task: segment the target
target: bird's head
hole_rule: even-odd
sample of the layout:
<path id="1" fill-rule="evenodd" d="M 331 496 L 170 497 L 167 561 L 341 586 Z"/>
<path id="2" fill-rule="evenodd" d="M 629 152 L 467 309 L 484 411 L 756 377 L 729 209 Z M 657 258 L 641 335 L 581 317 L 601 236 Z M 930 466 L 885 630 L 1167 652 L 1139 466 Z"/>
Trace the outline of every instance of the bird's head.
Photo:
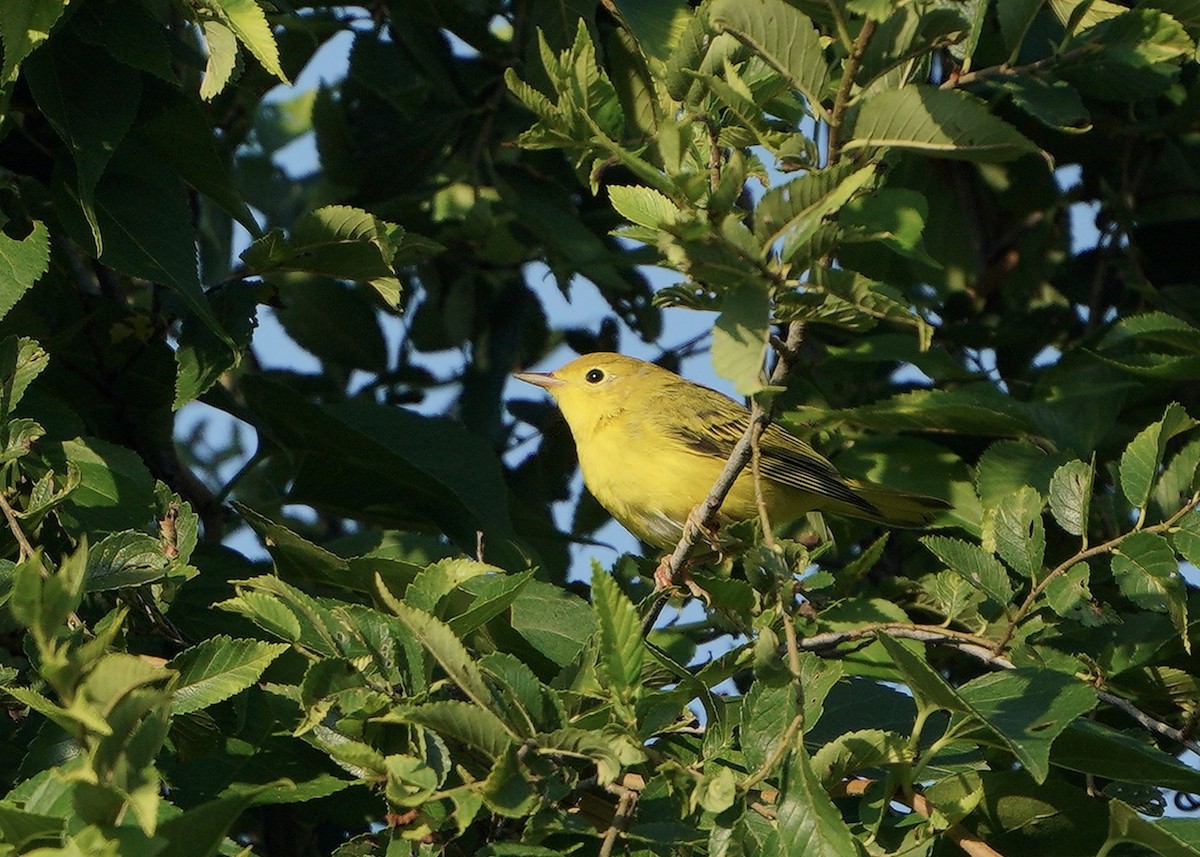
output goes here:
<path id="1" fill-rule="evenodd" d="M 602 352 L 584 355 L 549 373 L 515 373 L 514 377 L 545 389 L 555 400 L 573 432 L 588 431 L 604 418 L 627 407 L 631 399 L 656 386 L 655 381 L 662 375 L 670 375 L 666 370 L 637 359 L 613 353 Z"/>

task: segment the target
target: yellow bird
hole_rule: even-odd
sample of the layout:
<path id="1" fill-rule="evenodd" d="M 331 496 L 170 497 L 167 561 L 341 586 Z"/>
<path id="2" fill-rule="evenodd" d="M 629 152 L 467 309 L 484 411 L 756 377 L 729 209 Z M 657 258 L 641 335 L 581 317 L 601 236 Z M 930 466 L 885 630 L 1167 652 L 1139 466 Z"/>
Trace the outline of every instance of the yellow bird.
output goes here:
<path id="1" fill-rule="evenodd" d="M 588 489 L 613 517 L 639 538 L 656 547 L 670 549 L 678 542 L 688 515 L 703 502 L 748 424 L 749 410 L 719 392 L 691 382 L 655 364 L 613 353 L 583 355 L 551 373 L 515 373 L 516 378 L 545 389 L 555 400 L 574 436 L 583 477 Z M 925 526 L 946 503 L 938 499 L 842 477 L 831 463 L 805 442 L 772 424 L 760 439 L 760 471 L 765 504 L 772 523 L 786 523 L 815 510 L 907 527 Z M 720 509 L 718 523 L 757 517 L 754 480 L 748 467 L 739 476 Z"/>

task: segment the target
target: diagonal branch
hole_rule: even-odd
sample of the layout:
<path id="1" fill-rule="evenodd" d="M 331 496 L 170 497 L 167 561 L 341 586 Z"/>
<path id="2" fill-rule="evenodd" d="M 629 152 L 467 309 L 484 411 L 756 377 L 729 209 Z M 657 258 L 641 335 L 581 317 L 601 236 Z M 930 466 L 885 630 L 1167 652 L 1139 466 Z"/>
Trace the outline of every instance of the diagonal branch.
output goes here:
<path id="1" fill-rule="evenodd" d="M 928 643 L 950 646 L 995 669 L 1014 670 L 1012 661 L 993 652 L 991 641 L 970 634 L 940 627 L 898 623 L 877 623 L 843 631 L 822 633 L 798 640 L 798 648 L 803 651 L 830 651 L 845 643 L 874 638 L 878 632 L 885 632 L 892 636 Z M 1178 729 L 1145 713 L 1130 701 L 1108 691 L 1096 690 L 1099 699 L 1124 713 L 1149 732 L 1159 737 L 1179 744 L 1200 756 L 1200 743 L 1190 738 Z"/>
<path id="2" fill-rule="evenodd" d="M 672 580 L 678 580 L 688 557 L 701 537 L 704 527 L 711 526 L 721 506 L 739 475 L 751 460 L 756 440 L 769 425 L 773 417 L 772 409 L 764 407 L 755 399 L 751 404 L 751 416 L 745 432 L 735 445 L 725 465 L 706 498 L 684 522 L 682 535 L 671 555 L 663 560 Z M 868 19 L 863 24 L 846 61 L 830 115 L 826 165 L 834 163 L 840 154 L 840 133 L 853 83 L 863 55 L 875 30 L 875 22 Z M 789 374 L 796 361 L 804 332 L 804 322 L 794 321 L 788 325 L 787 336 L 782 348 L 776 345 L 779 358 L 770 377 L 771 386 L 785 386 Z M 643 619 L 643 631 L 648 633 L 666 601 L 666 593 L 661 593 Z M 827 256 L 821 263 L 828 264 L 830 260 Z"/>
<path id="3" fill-rule="evenodd" d="M 18 545 L 20 558 L 23 561 L 32 557 L 35 552 L 17 518 L 15 511 L 9 502 L 3 491 L 0 491 L 0 508 Z"/>

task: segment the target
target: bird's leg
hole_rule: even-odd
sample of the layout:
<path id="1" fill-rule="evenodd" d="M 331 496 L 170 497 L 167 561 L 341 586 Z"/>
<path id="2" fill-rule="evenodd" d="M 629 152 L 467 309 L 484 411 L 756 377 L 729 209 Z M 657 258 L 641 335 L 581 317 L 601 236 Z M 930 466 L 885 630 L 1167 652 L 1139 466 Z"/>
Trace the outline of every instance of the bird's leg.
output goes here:
<path id="1" fill-rule="evenodd" d="M 697 584 L 690 574 L 691 560 L 687 561 L 679 570 L 678 579 L 672 574 L 670 566 L 671 555 L 666 555 L 660 561 L 654 573 L 655 590 L 660 591 L 679 584 L 685 585 L 692 595 L 708 603 L 710 599 L 707 592 Z M 719 562 L 723 557 L 723 550 L 718 538 L 717 524 L 710 525 L 700 518 L 695 508 L 689 512 L 687 521 L 703 535 L 716 554 Z"/>
<path id="2" fill-rule="evenodd" d="M 710 546 L 717 555 L 718 562 L 723 559 L 723 548 L 719 540 L 718 530 L 719 526 L 715 521 L 711 524 L 701 518 L 696 507 L 692 509 L 688 515 L 687 521 L 692 525 L 703 535 Z"/>
<path id="3" fill-rule="evenodd" d="M 690 567 L 693 561 L 689 560 L 679 570 L 678 579 L 672 575 L 670 565 L 671 555 L 668 554 L 661 559 L 654 573 L 655 592 L 672 588 L 679 584 L 685 585 L 692 595 L 708 604 L 712 601 L 706 590 L 699 586 L 690 574 Z"/>

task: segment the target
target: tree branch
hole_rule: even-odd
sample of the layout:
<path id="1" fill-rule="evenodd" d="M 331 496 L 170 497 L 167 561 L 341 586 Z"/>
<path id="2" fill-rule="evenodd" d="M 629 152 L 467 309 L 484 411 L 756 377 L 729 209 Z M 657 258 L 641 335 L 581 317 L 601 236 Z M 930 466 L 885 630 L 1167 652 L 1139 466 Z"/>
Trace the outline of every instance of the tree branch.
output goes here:
<path id="1" fill-rule="evenodd" d="M 1059 63 L 1067 62 L 1093 52 L 1098 48 L 1095 44 L 1089 43 L 1067 51 L 1021 66 L 1014 66 L 1004 63 L 949 78 L 940 85 L 940 89 L 949 89 L 1001 77 L 1011 77 L 1045 70 Z"/>
<path id="2" fill-rule="evenodd" d="M 945 829 L 944 834 L 967 854 L 973 857 L 1004 857 L 1001 854 L 960 824 L 956 823 Z M 916 792 L 908 796 L 896 792 L 890 799 L 905 805 L 926 819 L 932 818 L 934 809 L 922 793 Z M 867 778 L 856 778 L 845 781 L 834 788 L 831 797 L 866 795 L 868 788 L 876 782 Z"/>
<path id="3" fill-rule="evenodd" d="M 19 558 L 23 561 L 32 557 L 35 552 L 21 526 L 17 518 L 15 511 L 9 502 L 4 492 L 0 490 L 0 507 L 19 548 Z"/>
<path id="4" fill-rule="evenodd" d="M 866 48 L 876 28 L 876 22 L 872 19 L 867 19 L 863 24 L 846 61 L 833 107 L 830 120 L 826 164 L 833 164 L 838 159 L 841 143 L 840 139 L 841 127 L 849 101 L 849 94 Z"/>
<path id="5" fill-rule="evenodd" d="M 671 579 L 677 580 L 688 556 L 701 536 L 702 526 L 710 526 L 738 476 L 750 461 L 755 440 L 772 421 L 772 409 L 762 407 L 755 399 L 752 403 L 751 416 L 746 431 L 736 444 L 724 467 L 706 498 L 684 524 L 681 537 L 671 555 L 665 560 Z M 832 163 L 841 151 L 838 137 L 849 99 L 849 93 L 863 55 L 876 26 L 874 20 L 864 22 L 847 59 L 831 114 L 827 162 Z M 770 377 L 771 386 L 784 386 L 803 337 L 804 327 L 802 322 L 794 321 L 789 324 L 785 348 L 778 351 L 779 359 Z M 644 621 L 644 627 L 652 625 L 665 600 L 659 598 Z"/>
<path id="6" fill-rule="evenodd" d="M 994 652 L 989 640 L 970 634 L 940 627 L 900 623 L 877 623 L 843 631 L 820 634 L 798 640 L 798 648 L 803 651 L 829 651 L 845 643 L 875 637 L 877 633 L 884 632 L 892 636 L 924 642 L 950 646 L 993 668 L 1007 670 L 1016 669 L 1012 661 Z M 1190 738 L 1178 729 L 1145 713 L 1130 701 L 1111 692 L 1098 689 L 1097 693 L 1100 700 L 1123 712 L 1149 732 L 1161 738 L 1175 742 L 1200 756 L 1200 743 Z M 1086 676 L 1079 675 L 1080 680 L 1087 680 Z"/>
<path id="7" fill-rule="evenodd" d="M 1196 492 L 1179 510 L 1164 521 L 1149 527 L 1139 526 L 1145 513 L 1143 508 L 1138 527 L 1100 544 L 1083 549 L 1057 566 L 1035 585 L 1009 621 L 1008 627 L 1005 633 L 993 647 L 993 651 L 997 653 L 1002 652 L 1014 634 L 1017 626 L 1032 608 L 1037 598 L 1046 588 L 1050 582 L 1080 562 L 1098 554 L 1110 552 L 1115 549 L 1127 538 L 1136 533 L 1159 533 L 1168 531 L 1190 511 L 1200 505 L 1200 492 Z"/>

